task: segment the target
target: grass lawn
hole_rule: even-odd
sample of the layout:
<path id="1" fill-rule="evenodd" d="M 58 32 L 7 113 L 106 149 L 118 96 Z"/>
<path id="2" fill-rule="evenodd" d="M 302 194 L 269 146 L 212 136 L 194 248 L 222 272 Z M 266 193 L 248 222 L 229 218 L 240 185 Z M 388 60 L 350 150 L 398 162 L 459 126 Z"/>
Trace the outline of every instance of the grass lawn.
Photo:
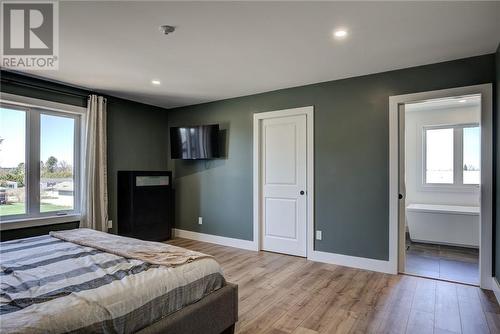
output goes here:
<path id="1" fill-rule="evenodd" d="M 25 213 L 24 203 L 13 203 L 15 204 L 10 204 L 0 205 L 0 216 L 11 215 L 21 214 Z M 44 203 L 41 203 L 41 212 L 58 211 L 71 209 L 71 207 L 62 206 Z"/>

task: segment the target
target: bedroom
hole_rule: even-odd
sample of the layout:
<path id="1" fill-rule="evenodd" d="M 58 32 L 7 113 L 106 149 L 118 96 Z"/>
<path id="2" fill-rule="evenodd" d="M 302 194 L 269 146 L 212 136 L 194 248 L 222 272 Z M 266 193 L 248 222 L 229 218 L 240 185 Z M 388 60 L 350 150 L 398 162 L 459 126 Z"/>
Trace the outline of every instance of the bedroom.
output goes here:
<path id="1" fill-rule="evenodd" d="M 2 36 L 0 180 L 0 223 L 2 243 L 2 308 L 2 332 L 10 332 L 22 324 L 44 331 L 54 323 L 33 320 L 37 311 L 53 312 L 64 321 L 76 315 L 56 310 L 76 297 L 94 298 L 93 290 L 77 291 L 63 288 L 115 273 L 136 263 L 155 267 L 98 287 L 96 291 L 113 294 L 112 286 L 132 284 L 131 276 L 151 280 L 166 268 L 173 274 L 195 268 L 212 276 L 212 289 L 221 287 L 219 268 L 228 284 L 198 301 L 194 288 L 192 298 L 168 309 L 151 306 L 149 324 L 121 317 L 141 309 L 134 303 L 125 308 L 103 304 L 109 315 L 91 311 L 92 317 L 78 324 L 71 322 L 61 331 L 156 332 L 320 333 L 369 332 L 499 332 L 500 310 L 493 291 L 498 290 L 496 268 L 500 267 L 498 216 L 498 129 L 497 111 L 499 67 L 500 8 L 498 2 L 353 2 L 82 2 L 74 1 L 46 2 L 53 7 L 21 7 L 15 2 L 3 1 Z M 401 242 L 398 177 L 398 106 L 416 101 L 480 93 L 482 104 L 482 153 L 480 279 L 472 286 L 400 274 Z M 217 154 L 205 159 L 178 159 L 171 138 L 173 129 L 191 129 L 218 124 Z M 56 278 L 44 287 L 47 277 L 38 277 L 16 297 L 8 277 L 17 271 L 38 276 L 32 262 L 60 273 L 91 267 L 89 260 L 121 263 L 63 280 Z M 153 246 L 130 240 L 133 249 L 111 247 L 121 239 L 105 239 L 100 246 L 98 236 L 81 241 L 79 226 L 141 239 L 124 225 L 140 220 L 147 240 L 166 241 L 147 254 L 139 248 Z M 126 181 L 119 179 L 119 172 L 132 172 L 134 182 L 157 180 L 164 192 L 152 193 L 139 215 L 139 204 L 126 202 Z M 39 261 L 29 258 L 37 249 L 10 251 L 17 243 L 45 243 L 45 237 L 55 244 L 39 246 Z M 65 291 L 63 296 L 26 305 L 20 301 L 42 295 L 44 291 Z M 179 265 L 150 258 L 164 250 L 190 263 Z M 172 286 L 163 289 L 146 292 L 138 288 L 135 296 L 151 301 L 152 295 L 165 296 Z M 68 262 L 43 263 L 43 259 L 56 259 L 50 247 Z M 51 35 L 37 27 L 42 21 L 52 23 Z M 132 296 L 116 293 L 123 306 Z M 40 42 L 49 47 L 51 53 L 40 53 Z M 30 69 L 29 57 L 42 59 Z M 167 243 L 189 249 L 179 253 Z M 196 250 L 214 257 L 199 259 Z M 28 26 L 9 24 L 17 18 Z M 81 252 L 89 255 L 65 258 Z M 435 303 L 424 302 L 434 296 Z"/>

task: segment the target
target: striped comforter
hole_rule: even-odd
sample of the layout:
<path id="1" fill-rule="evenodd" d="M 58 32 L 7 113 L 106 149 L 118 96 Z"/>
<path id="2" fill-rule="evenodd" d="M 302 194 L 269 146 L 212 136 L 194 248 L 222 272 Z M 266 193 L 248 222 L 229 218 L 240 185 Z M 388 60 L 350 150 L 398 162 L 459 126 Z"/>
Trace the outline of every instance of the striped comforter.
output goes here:
<path id="1" fill-rule="evenodd" d="M 225 282 L 221 269 L 217 262 L 211 258 L 203 258 L 175 267 L 150 264 L 141 260 L 126 258 L 97 249 L 61 240 L 48 235 L 0 243 L 0 279 L 1 284 L 0 301 L 0 333 L 58 333 L 69 332 L 92 333 L 133 333 L 186 306 L 193 303 L 223 286 Z"/>

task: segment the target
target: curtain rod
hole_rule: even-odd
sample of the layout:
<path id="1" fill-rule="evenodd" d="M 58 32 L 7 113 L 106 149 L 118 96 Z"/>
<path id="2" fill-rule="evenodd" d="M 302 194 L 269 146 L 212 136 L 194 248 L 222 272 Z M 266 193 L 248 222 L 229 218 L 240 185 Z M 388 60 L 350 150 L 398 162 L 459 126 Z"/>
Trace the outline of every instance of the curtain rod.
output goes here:
<path id="1" fill-rule="evenodd" d="M 91 95 L 91 91 L 88 91 L 84 93 L 71 92 L 65 91 L 61 89 L 46 87 L 42 85 L 28 83 L 23 81 L 17 80 L 16 79 L 4 78 L 2 76 L 1 81 L 3 83 L 8 83 L 12 84 L 29 88 L 33 88 L 46 91 L 60 94 L 69 96 L 87 98 L 90 93 Z"/>

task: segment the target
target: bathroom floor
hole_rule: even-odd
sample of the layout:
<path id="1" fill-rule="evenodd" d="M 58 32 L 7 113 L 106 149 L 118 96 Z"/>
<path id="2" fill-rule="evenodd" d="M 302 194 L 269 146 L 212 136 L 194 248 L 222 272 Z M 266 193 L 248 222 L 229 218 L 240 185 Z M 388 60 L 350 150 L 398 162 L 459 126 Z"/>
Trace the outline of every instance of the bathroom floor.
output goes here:
<path id="1" fill-rule="evenodd" d="M 406 273 L 421 276 L 477 285 L 479 284 L 479 250 L 470 248 L 458 247 L 443 245 L 419 243 L 412 242 L 407 234 L 406 241 L 407 248 L 406 253 Z"/>

